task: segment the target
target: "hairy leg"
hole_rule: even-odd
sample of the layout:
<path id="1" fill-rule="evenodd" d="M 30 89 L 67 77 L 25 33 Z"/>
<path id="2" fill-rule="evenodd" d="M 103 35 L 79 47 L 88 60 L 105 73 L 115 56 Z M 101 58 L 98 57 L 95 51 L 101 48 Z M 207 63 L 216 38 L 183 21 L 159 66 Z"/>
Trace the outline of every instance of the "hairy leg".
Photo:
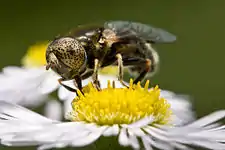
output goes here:
<path id="1" fill-rule="evenodd" d="M 145 77 L 147 73 L 151 71 L 151 69 L 150 69 L 152 64 L 150 59 L 135 58 L 132 58 L 128 59 L 124 59 L 123 63 L 125 67 L 126 66 L 134 66 L 134 69 L 136 65 L 136 67 L 140 67 L 143 69 L 140 72 L 139 76 L 134 80 L 134 82 L 135 84 L 139 82 L 139 81 L 141 82 Z"/>
<path id="2" fill-rule="evenodd" d="M 100 90 L 100 83 L 98 79 L 98 75 L 99 65 L 99 61 L 100 60 L 96 59 L 94 61 L 94 69 L 92 77 L 94 85 L 95 85 L 98 90 Z"/>
<path id="3" fill-rule="evenodd" d="M 118 73 L 119 71 L 118 75 L 118 79 L 123 86 L 128 87 L 124 82 L 123 79 L 123 64 L 122 55 L 121 54 L 117 54 L 116 56 L 118 65 Z"/>

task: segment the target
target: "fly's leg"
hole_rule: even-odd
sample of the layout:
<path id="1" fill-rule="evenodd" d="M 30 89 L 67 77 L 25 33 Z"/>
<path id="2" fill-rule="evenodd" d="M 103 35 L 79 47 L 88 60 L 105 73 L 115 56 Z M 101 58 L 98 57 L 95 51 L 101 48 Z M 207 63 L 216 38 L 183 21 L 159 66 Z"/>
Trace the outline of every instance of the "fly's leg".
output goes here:
<path id="1" fill-rule="evenodd" d="M 138 67 L 141 66 L 139 67 L 143 68 L 140 73 L 138 77 L 135 79 L 133 83 L 136 84 L 140 81 L 141 82 L 145 77 L 147 73 L 151 71 L 152 63 L 150 59 L 135 58 L 131 58 L 129 59 L 124 59 L 124 65 L 127 66 L 132 66 L 134 65 Z"/>
<path id="2" fill-rule="evenodd" d="M 119 74 L 118 72 L 119 76 L 118 74 L 118 79 L 122 85 L 128 88 L 128 86 L 124 83 L 123 78 L 123 64 L 122 55 L 121 54 L 117 54 L 116 56 L 118 65 L 118 70 Z"/>
<path id="3" fill-rule="evenodd" d="M 136 84 L 140 81 L 141 82 L 145 77 L 148 72 L 150 72 L 151 68 L 151 66 L 152 64 L 150 59 L 146 59 L 144 64 L 142 65 L 146 66 L 144 68 L 139 75 L 134 81 L 134 84 Z"/>
<path id="4" fill-rule="evenodd" d="M 75 92 L 77 95 L 77 90 L 66 85 L 61 82 L 66 81 L 67 81 L 67 80 L 63 78 L 59 78 L 61 79 L 58 79 L 59 84 L 61 85 L 69 91 L 71 92 Z"/>
<path id="5" fill-rule="evenodd" d="M 62 83 L 63 81 L 67 81 L 67 80 L 63 78 L 59 78 L 61 79 L 58 79 L 59 84 L 61 85 L 69 91 L 71 92 L 75 92 L 76 94 L 77 95 L 78 95 L 77 90 Z M 82 81 L 80 77 L 79 76 L 75 76 L 74 79 L 74 85 L 78 87 L 77 88 L 81 91 L 79 92 L 83 93 L 82 90 Z"/>
<path id="6" fill-rule="evenodd" d="M 81 77 L 77 75 L 77 76 L 74 77 L 74 85 L 75 83 L 77 87 L 82 93 L 82 81 Z"/>
<path id="7" fill-rule="evenodd" d="M 74 77 L 74 84 L 76 84 L 81 93 L 84 95 L 84 94 L 82 90 L 82 80 L 80 76 L 78 75 Z M 77 96 L 80 96 L 77 94 L 76 92 Z"/>
<path id="8" fill-rule="evenodd" d="M 98 75 L 99 65 L 99 61 L 100 60 L 96 59 L 94 61 L 94 69 L 92 77 L 94 85 L 95 85 L 98 90 L 100 90 L 100 83 L 98 79 Z"/>

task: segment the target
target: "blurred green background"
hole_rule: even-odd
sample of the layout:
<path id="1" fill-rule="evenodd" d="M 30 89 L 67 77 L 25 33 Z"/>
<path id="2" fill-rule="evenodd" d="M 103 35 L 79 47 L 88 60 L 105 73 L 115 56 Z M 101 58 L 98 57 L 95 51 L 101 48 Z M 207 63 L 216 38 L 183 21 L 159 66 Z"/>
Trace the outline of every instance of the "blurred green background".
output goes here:
<path id="1" fill-rule="evenodd" d="M 138 21 L 160 27 L 176 35 L 177 39 L 176 43 L 167 45 L 157 45 L 156 48 L 158 50 L 161 60 L 160 72 L 152 79 L 152 84 L 159 84 L 161 88 L 177 92 L 191 95 L 193 98 L 193 104 L 199 116 L 205 115 L 217 109 L 224 109 L 225 101 L 225 50 L 224 46 L 225 40 L 225 0 L 190 0 L 186 1 L 176 0 L 125 0 L 115 1 L 97 0 L 99 1 L 90 0 L 83 1 L 79 0 L 47 1 L 40 0 L 36 1 L 26 1 L 22 0 L 18 1 L 9 0 L 7 1 L 2 1 L 0 7 L 0 46 L 1 50 L 0 59 L 0 68 L 9 65 L 19 65 L 21 57 L 24 55 L 29 46 L 39 41 L 50 40 L 60 33 L 66 32 L 70 29 L 80 24 L 111 20 L 123 20 Z"/>

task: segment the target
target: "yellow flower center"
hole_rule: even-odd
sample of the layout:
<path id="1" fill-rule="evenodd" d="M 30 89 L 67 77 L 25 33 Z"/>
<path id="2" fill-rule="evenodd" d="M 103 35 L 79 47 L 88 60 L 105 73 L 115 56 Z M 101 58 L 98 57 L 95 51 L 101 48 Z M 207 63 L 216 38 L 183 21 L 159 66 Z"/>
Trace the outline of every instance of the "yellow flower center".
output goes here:
<path id="1" fill-rule="evenodd" d="M 148 80 L 143 89 L 139 82 L 137 85 L 133 84 L 133 80 L 130 80 L 129 88 L 117 88 L 113 87 L 109 81 L 108 83 L 108 87 L 99 91 L 91 84 L 85 87 L 83 91 L 84 95 L 78 90 L 78 96 L 72 101 L 73 110 L 70 114 L 70 119 L 73 121 L 84 121 L 90 123 L 95 123 L 101 125 L 125 124 L 129 124 L 137 121 L 145 117 L 150 116 L 154 117 L 153 123 L 162 124 L 167 124 L 169 120 L 171 115 L 171 111 L 169 103 L 165 99 L 160 97 L 160 90 L 157 86 L 148 90 L 149 82 Z"/>
<path id="2" fill-rule="evenodd" d="M 28 48 L 26 55 L 22 58 L 21 62 L 23 66 L 28 67 L 38 67 L 42 66 L 46 64 L 45 53 L 49 42 L 41 42 L 43 43 L 38 43 Z"/>
<path id="3" fill-rule="evenodd" d="M 110 75 L 117 75 L 118 73 L 118 66 L 108 66 L 106 67 L 105 67 L 99 70 L 100 75 L 101 74 Z M 123 69 L 124 72 L 128 72 L 128 69 L 126 68 Z"/>
<path id="4" fill-rule="evenodd" d="M 104 74 L 117 75 L 118 69 L 118 67 L 116 66 L 110 66 L 102 68 L 99 72 L 101 73 L 99 74 Z"/>

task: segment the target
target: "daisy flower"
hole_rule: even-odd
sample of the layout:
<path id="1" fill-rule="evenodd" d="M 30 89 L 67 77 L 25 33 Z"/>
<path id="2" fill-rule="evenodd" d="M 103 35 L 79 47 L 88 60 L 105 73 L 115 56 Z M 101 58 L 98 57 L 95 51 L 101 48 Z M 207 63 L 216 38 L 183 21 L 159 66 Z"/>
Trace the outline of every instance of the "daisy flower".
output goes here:
<path id="1" fill-rule="evenodd" d="M 225 110 L 221 110 L 208 115 L 200 119 L 184 125 L 176 125 L 176 118 L 174 121 L 174 116 L 178 115 L 172 108 L 173 103 L 169 103 L 166 99 L 160 97 L 160 90 L 158 86 L 148 89 L 149 84 L 148 80 L 143 88 L 140 84 L 134 85 L 131 79 L 129 88 L 116 88 L 114 83 L 108 82 L 108 87 L 99 91 L 90 83 L 83 90 L 84 96 L 80 91 L 71 104 L 73 109 L 67 116 L 68 122 L 62 122 L 49 119 L 18 105 L 2 101 L 0 101 L 0 134 L 1 144 L 8 146 L 38 146 L 39 150 L 55 148 L 72 147 L 84 147 L 90 149 L 120 149 L 125 148 L 150 150 L 154 148 L 163 149 L 192 149 L 189 147 L 201 147 L 216 150 L 225 150 L 225 126 L 217 122 L 225 117 Z"/>
<path id="2" fill-rule="evenodd" d="M 45 104 L 46 106 L 45 111 L 45 115 L 53 119 L 61 120 L 63 115 L 72 109 L 70 104 L 76 95 L 74 93 L 67 90 L 58 83 L 59 75 L 50 70 L 46 72 L 45 66 L 46 62 L 45 57 L 45 52 L 49 42 L 47 41 L 38 43 L 29 47 L 26 54 L 21 60 L 22 66 L 8 66 L 2 69 L 2 71 L 0 74 L 0 82 L 2 86 L 0 88 L 0 94 L 1 100 L 6 100 L 10 102 L 25 106 L 33 107 L 39 106 Z M 167 90 L 161 90 L 161 96 L 165 98 L 171 103 L 171 101 L 183 110 L 175 110 L 180 111 L 189 110 L 191 106 L 188 97 L 183 95 L 179 95 Z M 117 67 L 106 67 L 100 71 L 99 78 L 101 81 L 101 88 L 107 88 L 107 80 L 114 80 L 117 87 L 122 87 L 121 83 L 116 79 L 117 71 Z M 176 113 L 181 115 L 176 119 L 181 121 L 179 122 L 182 123 L 192 120 L 194 115 L 189 113 L 178 113 L 180 112 Z M 91 80 L 91 78 L 82 81 L 82 85 L 87 85 Z M 75 88 L 71 81 L 65 81 L 64 83 L 69 86 Z M 55 92 L 57 92 L 57 99 L 50 96 Z M 57 114 L 63 114 L 57 117 L 55 112 L 57 107 Z M 62 108 L 59 107 L 63 104 Z M 182 120 L 180 118 L 186 118 Z M 58 98 L 60 101 L 59 103 Z"/>

